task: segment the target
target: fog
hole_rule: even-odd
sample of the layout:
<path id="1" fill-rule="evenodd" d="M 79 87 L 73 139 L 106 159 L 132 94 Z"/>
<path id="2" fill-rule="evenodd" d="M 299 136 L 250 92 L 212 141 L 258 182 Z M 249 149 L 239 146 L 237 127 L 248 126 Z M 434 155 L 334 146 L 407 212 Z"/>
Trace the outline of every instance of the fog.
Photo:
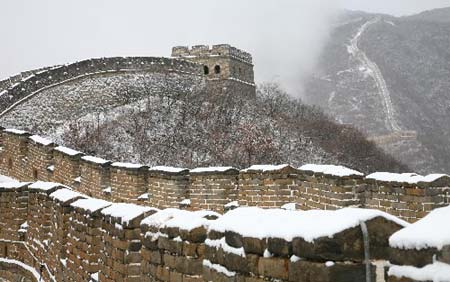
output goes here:
<path id="1" fill-rule="evenodd" d="M 429 8 L 437 7 L 448 1 L 400 0 L 365 1 L 357 0 L 232 0 L 222 1 L 200 0 L 167 0 L 163 1 L 149 0 L 132 0 L 128 1 L 110 0 L 79 0 L 75 1 L 63 0 L 0 0 L 0 26 L 2 37 L 0 48 L 0 78 L 4 78 L 28 69 L 71 62 L 94 57 L 117 56 L 169 56 L 171 47 L 177 45 L 187 45 L 229 43 L 253 53 L 257 81 L 280 81 L 293 91 L 301 89 L 299 82 L 302 76 L 314 70 L 315 63 L 328 36 L 330 24 L 340 9 L 360 9 L 369 11 L 384 12 L 398 15 L 416 12 Z"/>

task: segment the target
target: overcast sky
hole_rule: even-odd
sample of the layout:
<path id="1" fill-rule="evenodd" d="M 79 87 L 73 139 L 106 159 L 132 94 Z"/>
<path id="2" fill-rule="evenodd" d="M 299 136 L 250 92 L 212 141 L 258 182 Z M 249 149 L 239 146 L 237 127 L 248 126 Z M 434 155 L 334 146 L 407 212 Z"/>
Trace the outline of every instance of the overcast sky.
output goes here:
<path id="1" fill-rule="evenodd" d="M 0 78 L 4 78 L 24 70 L 75 61 L 93 57 L 114 56 L 169 56 L 171 47 L 175 45 L 184 45 L 230 43 L 251 52 L 254 56 L 258 80 L 285 79 L 292 79 L 314 66 L 315 60 L 327 38 L 329 24 L 338 10 L 343 9 L 361 10 L 399 15 L 405 15 L 439 7 L 450 6 L 450 1 L 436 0 L 228 0 L 224 1 L 206 0 L 75 0 L 0 0 Z"/>

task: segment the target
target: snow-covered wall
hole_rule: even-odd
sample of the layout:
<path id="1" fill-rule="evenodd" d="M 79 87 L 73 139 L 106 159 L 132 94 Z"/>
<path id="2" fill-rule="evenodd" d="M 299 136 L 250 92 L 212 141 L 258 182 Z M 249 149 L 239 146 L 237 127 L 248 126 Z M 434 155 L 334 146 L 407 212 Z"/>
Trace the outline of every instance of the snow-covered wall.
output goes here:
<path id="1" fill-rule="evenodd" d="M 142 57 L 115 57 L 111 58 L 107 58 L 91 59 L 65 65 L 44 69 L 25 78 L 14 84 L 0 94 L 0 112 L 4 112 L 12 105 L 42 89 L 51 86 L 84 76 L 90 76 L 103 73 L 114 73 L 141 70 L 145 70 L 151 72 L 165 72 L 169 70 L 181 73 L 186 73 L 194 75 L 202 75 L 203 71 L 202 66 L 182 60 L 176 60 L 168 58 Z"/>
<path id="2" fill-rule="evenodd" d="M 200 282 L 213 281 L 263 281 L 267 280 L 308 282 L 312 281 L 335 282 L 363 281 L 366 276 L 365 253 L 364 248 L 370 248 L 370 261 L 389 259 L 388 237 L 409 224 L 382 211 L 350 208 L 337 211 L 298 211 L 249 207 L 235 209 L 223 215 L 212 211 L 189 211 L 177 209 L 159 210 L 151 207 L 125 203 L 114 203 L 84 195 L 57 183 L 39 182 L 31 183 L 5 182 L 0 184 L 0 208 L 3 216 L 0 222 L 9 224 L 9 232 L 0 233 L 0 260 L 14 260 L 27 265 L 46 281 L 192 281 Z M 10 195 L 14 195 L 24 203 L 23 207 L 12 205 Z M 370 264 L 370 276 L 375 279 L 375 266 Z M 364 246 L 365 235 L 371 244 Z M 0 278 L 2 278 L 2 266 L 0 262 Z M 7 210 L 11 217 L 4 216 Z M 310 280 L 318 276 L 321 280 Z M 23 216 L 18 212 L 24 210 Z M 368 233 L 362 230 L 367 227 Z"/>
<path id="3" fill-rule="evenodd" d="M 231 167 L 216 167 L 189 169 L 166 167 L 148 167 L 144 165 L 112 162 L 91 156 L 63 147 L 59 147 L 51 141 L 16 130 L 3 130 L 0 139 L 3 145 L 0 151 L 0 173 L 17 178 L 22 181 L 54 181 L 71 187 L 87 195 L 114 202 L 123 202 L 154 206 L 160 208 L 176 208 L 181 207 L 192 210 L 207 209 L 222 212 L 240 205 L 273 208 L 290 204 L 304 210 L 315 209 L 332 210 L 348 207 L 364 207 L 378 209 L 392 214 L 413 223 L 436 208 L 448 205 L 449 201 L 448 195 L 450 179 L 447 175 L 431 175 L 376 173 L 366 176 L 357 171 L 343 167 L 322 165 L 307 165 L 297 168 L 286 165 L 256 165 L 244 170 L 239 171 Z"/>

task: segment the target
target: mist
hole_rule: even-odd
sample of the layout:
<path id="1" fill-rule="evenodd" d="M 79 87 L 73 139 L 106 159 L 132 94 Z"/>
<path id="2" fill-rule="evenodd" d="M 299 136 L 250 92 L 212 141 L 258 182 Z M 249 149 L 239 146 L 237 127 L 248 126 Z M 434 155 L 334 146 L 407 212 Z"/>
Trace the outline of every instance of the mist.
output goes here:
<path id="1" fill-rule="evenodd" d="M 367 8 L 376 11 L 392 7 L 393 11 L 400 9 L 399 5 L 393 5 L 391 0 L 372 1 L 335 0 L 234 0 L 222 1 L 200 0 L 168 0 L 164 1 L 148 0 L 132 0 L 128 1 L 112 0 L 42 0 L 36 1 L 28 0 L 0 1 L 0 27 L 2 34 L 2 44 L 0 44 L 0 78 L 5 78 L 23 71 L 52 65 L 68 63 L 94 57 L 125 56 L 170 56 L 171 48 L 176 45 L 218 44 L 228 43 L 245 50 L 253 54 L 257 82 L 268 81 L 278 81 L 295 96 L 301 92 L 301 79 L 312 72 L 329 34 L 331 23 L 339 11 L 344 8 L 357 9 Z M 421 8 L 425 5 L 414 4 L 417 0 L 408 0 L 409 5 L 405 2 L 402 6 Z"/>
<path id="2" fill-rule="evenodd" d="M 291 90 L 297 88 L 300 78 L 314 67 L 315 61 L 326 39 L 329 23 L 338 8 L 333 1 L 322 0 L 314 1 L 285 0 L 281 1 L 261 0 L 240 1 L 236 0 L 223 1 L 193 0 L 145 1 L 141 0 L 125 1 L 108 0 L 94 1 L 89 0 L 69 1 L 54 0 L 32 1 L 21 0 L 9 1 L 1 0 L 0 21 L 4 41 L 0 46 L 0 77 L 5 78 L 25 70 L 46 66 L 71 62 L 94 57 L 117 56 L 170 56 L 171 47 L 178 45 L 214 44 L 229 43 L 253 54 L 257 81 L 279 81 Z"/>

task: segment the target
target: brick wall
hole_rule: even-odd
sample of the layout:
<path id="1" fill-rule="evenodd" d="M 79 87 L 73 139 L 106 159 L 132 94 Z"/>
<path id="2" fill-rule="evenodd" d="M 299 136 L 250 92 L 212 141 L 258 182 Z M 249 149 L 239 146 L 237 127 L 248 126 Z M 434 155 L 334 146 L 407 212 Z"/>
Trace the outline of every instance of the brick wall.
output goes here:
<path id="1" fill-rule="evenodd" d="M 107 189 L 111 186 L 110 181 L 110 171 L 109 166 L 110 162 L 104 160 L 87 157 L 81 157 L 80 167 L 81 181 L 79 189 L 80 192 L 90 196 L 107 200 L 111 200 L 111 193 L 104 192 L 106 188 Z"/>
<path id="2" fill-rule="evenodd" d="M 449 204 L 450 178 L 446 176 L 441 176 L 431 182 L 421 182 L 413 184 L 371 180 L 359 175 L 339 176 L 317 172 L 302 170 L 285 165 L 259 169 L 255 168 L 238 171 L 232 168 L 201 168 L 189 170 L 163 167 L 157 167 L 149 170 L 146 166 L 122 163 L 112 163 L 62 147 L 56 147 L 51 143 L 45 145 L 32 139 L 28 133 L 14 130 L 3 130 L 2 137 L 3 148 L 0 155 L 0 167 L 3 174 L 14 177 L 22 181 L 38 180 L 49 180 L 67 185 L 85 194 L 113 202 L 123 202 L 154 206 L 160 208 L 179 207 L 182 200 L 185 208 L 194 210 L 201 209 L 208 209 L 221 212 L 225 210 L 225 205 L 236 200 L 242 205 L 265 207 L 281 207 L 285 204 L 292 203 L 302 210 L 317 209 L 332 210 L 347 207 L 363 207 L 379 209 L 411 222 L 421 219 L 432 210 Z"/>
<path id="3" fill-rule="evenodd" d="M 183 170 L 174 172 L 170 172 L 161 170 L 150 170 L 148 176 L 148 200 L 144 198 L 143 203 L 160 208 L 178 208 L 181 201 L 185 199 L 189 199 L 189 193 L 188 189 L 189 185 L 189 181 L 188 170 Z"/>
<path id="4" fill-rule="evenodd" d="M 0 164 L 4 173 L 8 175 L 17 179 L 26 179 L 26 169 L 27 159 L 28 143 L 30 134 L 22 131 L 10 130 L 4 130 L 2 135 L 3 149 L 2 160 Z"/>
<path id="5" fill-rule="evenodd" d="M 25 237 L 24 233 L 20 231 L 23 224 L 27 222 L 28 212 L 28 188 L 26 184 L 22 183 L 10 184 L 0 185 L 0 212 L 1 216 L 0 225 L 0 238 L 14 241 L 19 240 L 23 240 Z"/>
<path id="6" fill-rule="evenodd" d="M 148 191 L 147 181 L 147 177 L 148 167 L 137 165 L 132 166 L 132 165 L 120 163 L 113 163 L 110 169 L 111 195 L 112 199 L 120 199 L 121 202 L 134 203 L 139 203 L 139 197 L 144 194 Z"/>
<path id="7" fill-rule="evenodd" d="M 70 153 L 71 154 L 66 153 L 63 147 L 57 147 L 53 152 L 53 157 L 54 169 L 52 179 L 52 181 L 68 186 L 78 188 L 79 184 L 77 180 L 80 176 L 80 161 L 83 154 L 75 151 Z"/>
<path id="8" fill-rule="evenodd" d="M 191 202 L 191 208 L 196 210 L 201 209 L 212 210 L 220 212 L 224 212 L 224 206 L 229 203 L 238 199 L 238 193 L 239 171 L 232 168 L 218 168 L 218 171 L 209 171 L 201 168 L 197 170 L 192 170 L 190 176 L 189 195 Z"/>
<path id="9" fill-rule="evenodd" d="M 378 209 L 399 217 L 410 222 L 414 222 L 424 217 L 430 212 L 436 208 L 448 206 L 449 202 L 448 196 L 450 192 L 449 185 L 449 179 L 445 177 L 434 182 L 414 184 L 389 182 L 370 180 L 366 180 L 368 183 L 365 192 L 365 199 L 364 206 L 368 208 Z"/>
<path id="10" fill-rule="evenodd" d="M 288 203 L 294 203 L 299 201 L 299 190 L 301 186 L 301 183 L 298 170 L 288 166 L 281 169 L 269 171 L 255 170 L 245 170 L 240 172 L 239 179 L 239 201 L 241 205 L 248 206 L 257 206 L 265 208 L 271 208 L 280 207 Z"/>
<path id="11" fill-rule="evenodd" d="M 213 212 L 197 212 L 171 209 L 162 211 L 132 204 L 115 204 L 102 200 L 90 198 L 54 183 L 37 182 L 32 184 L 3 185 L 0 191 L 0 208 L 3 216 L 0 222 L 0 256 L 20 261 L 34 268 L 43 275 L 45 281 L 88 281 L 93 277 L 99 277 L 99 282 L 126 281 L 248 281 L 257 282 L 271 280 L 308 282 L 312 281 L 331 282 L 364 281 L 365 275 L 363 237 L 359 226 L 350 228 L 336 234 L 331 238 L 325 236 L 310 242 L 302 239 L 250 238 L 228 230 L 207 229 L 220 215 Z M 435 258 L 446 263 L 450 262 L 450 249 L 447 245 L 434 256 L 435 250 L 400 250 L 389 248 L 388 237 L 400 228 L 398 224 L 380 217 L 366 220 L 372 260 L 389 260 L 395 263 L 419 267 L 433 262 Z M 22 267 L 0 262 L 0 278 L 15 279 L 24 277 L 33 281 Z M 261 173 L 260 178 L 265 179 L 277 173 L 290 174 L 292 167 L 281 172 Z M 409 281 L 390 277 L 391 281 Z M 371 266 L 372 276 L 376 270 Z M 26 220 L 28 228 L 22 226 Z M 237 174 L 229 172 L 228 177 Z M 13 271 L 20 276 L 12 275 Z"/>
<path id="12" fill-rule="evenodd" d="M 48 144 L 44 144 L 31 140 L 29 140 L 28 147 L 27 164 L 25 168 L 25 177 L 24 181 L 35 181 L 39 180 L 44 181 L 50 181 L 52 176 L 51 172 L 47 168 L 53 164 L 53 151 L 54 147 L 55 147 L 53 143 Z"/>

